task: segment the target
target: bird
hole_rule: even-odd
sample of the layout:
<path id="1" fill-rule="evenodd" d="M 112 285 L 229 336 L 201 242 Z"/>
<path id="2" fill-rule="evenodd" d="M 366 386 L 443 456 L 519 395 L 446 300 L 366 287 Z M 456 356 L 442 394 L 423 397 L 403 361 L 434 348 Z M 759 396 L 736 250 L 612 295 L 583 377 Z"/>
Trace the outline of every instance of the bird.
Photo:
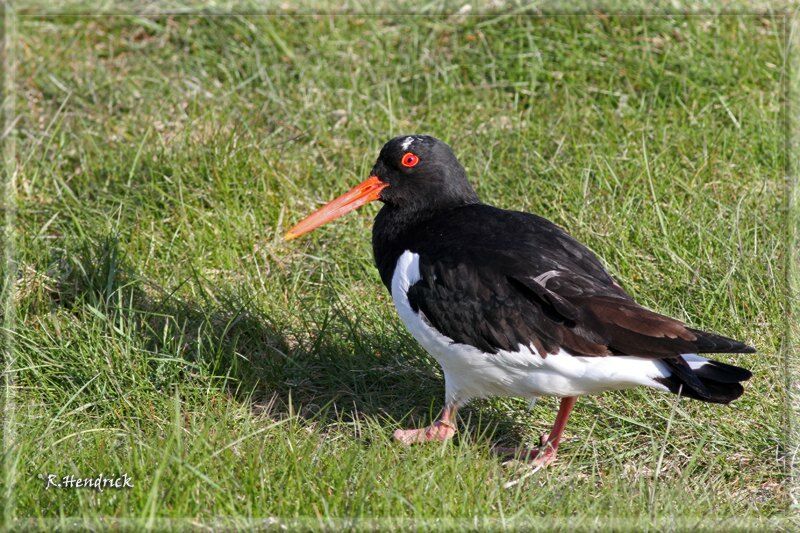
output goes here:
<path id="1" fill-rule="evenodd" d="M 456 411 L 474 398 L 521 397 L 533 402 L 542 396 L 561 399 L 552 429 L 532 448 L 497 449 L 541 467 L 554 462 L 569 417 L 578 397 L 643 386 L 704 402 L 726 404 L 744 394 L 742 383 L 753 376 L 747 369 L 707 358 L 700 354 L 753 354 L 756 349 L 742 342 L 694 327 L 640 305 L 605 268 L 598 256 L 549 219 L 530 213 L 503 209 L 482 203 L 468 179 L 466 171 L 449 145 L 433 136 L 416 134 L 394 137 L 383 146 L 367 179 L 306 217 L 287 232 L 284 239 L 292 240 L 371 201 L 384 203 L 374 220 L 372 237 L 373 259 L 400 318 L 413 337 L 440 365 L 444 378 L 444 406 L 438 419 L 425 428 L 395 430 L 393 437 L 403 445 L 449 440 L 456 432 Z"/>

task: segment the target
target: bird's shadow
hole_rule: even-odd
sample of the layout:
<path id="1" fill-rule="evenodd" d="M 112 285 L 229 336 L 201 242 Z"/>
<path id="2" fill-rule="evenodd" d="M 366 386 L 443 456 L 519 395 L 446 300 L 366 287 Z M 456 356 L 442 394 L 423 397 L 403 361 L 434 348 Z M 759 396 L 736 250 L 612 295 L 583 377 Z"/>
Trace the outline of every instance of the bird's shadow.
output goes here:
<path id="1" fill-rule="evenodd" d="M 437 365 L 400 328 L 384 333 L 368 332 L 334 304 L 322 319 L 292 327 L 279 323 L 234 287 L 223 288 L 195 274 L 188 279 L 197 296 L 189 298 L 179 285 L 168 290 L 146 279 L 129 264 L 113 236 L 97 242 L 83 245 L 56 260 L 52 275 L 58 283 L 51 297 L 54 305 L 72 308 L 88 304 L 134 322 L 134 330 L 150 352 L 158 354 L 178 351 L 187 362 L 204 368 L 211 375 L 224 376 L 228 392 L 239 401 L 246 402 L 254 412 L 275 417 L 297 416 L 322 426 L 372 417 L 386 427 L 387 434 L 397 427 L 413 427 L 430 423 L 442 407 L 444 387 Z M 518 442 L 522 435 L 521 427 L 487 402 L 477 402 L 461 410 L 462 427 L 471 438 L 499 440 L 505 443 Z"/>

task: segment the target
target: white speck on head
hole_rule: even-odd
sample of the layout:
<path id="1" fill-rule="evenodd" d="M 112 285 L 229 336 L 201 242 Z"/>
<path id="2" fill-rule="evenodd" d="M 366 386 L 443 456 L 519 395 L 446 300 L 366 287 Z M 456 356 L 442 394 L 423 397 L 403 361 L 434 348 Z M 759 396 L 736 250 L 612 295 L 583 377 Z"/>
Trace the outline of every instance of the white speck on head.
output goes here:
<path id="1" fill-rule="evenodd" d="M 405 138 L 401 146 L 402 146 L 403 150 L 408 150 L 411 145 L 414 141 L 414 137 L 410 136 Z"/>

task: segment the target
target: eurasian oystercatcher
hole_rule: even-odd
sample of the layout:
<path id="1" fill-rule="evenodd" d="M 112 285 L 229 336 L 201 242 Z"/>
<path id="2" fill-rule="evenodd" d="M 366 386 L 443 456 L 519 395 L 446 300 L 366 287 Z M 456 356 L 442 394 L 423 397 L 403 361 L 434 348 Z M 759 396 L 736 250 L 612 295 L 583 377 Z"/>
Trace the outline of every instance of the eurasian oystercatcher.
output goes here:
<path id="1" fill-rule="evenodd" d="M 426 134 L 395 137 L 384 145 L 368 179 L 305 218 L 286 234 L 286 240 L 296 238 L 375 199 L 384 203 L 374 222 L 372 240 L 375 263 L 402 320 L 415 338 L 441 365 L 445 379 L 445 406 L 439 419 L 427 428 L 395 431 L 394 438 L 406 444 L 449 439 L 455 434 L 455 411 L 471 399 L 493 396 L 517 396 L 534 400 L 541 396 L 555 396 L 562 399 L 554 426 L 538 448 L 523 453 L 539 465 L 552 463 L 569 415 L 578 396 L 640 386 L 671 392 L 706 402 L 727 403 L 743 394 L 742 382 L 752 377 L 749 370 L 699 356 L 703 353 L 753 353 L 755 349 L 739 341 L 691 327 L 639 305 L 606 271 L 596 255 L 551 221 L 530 213 L 505 210 L 481 203 L 449 145 Z"/>

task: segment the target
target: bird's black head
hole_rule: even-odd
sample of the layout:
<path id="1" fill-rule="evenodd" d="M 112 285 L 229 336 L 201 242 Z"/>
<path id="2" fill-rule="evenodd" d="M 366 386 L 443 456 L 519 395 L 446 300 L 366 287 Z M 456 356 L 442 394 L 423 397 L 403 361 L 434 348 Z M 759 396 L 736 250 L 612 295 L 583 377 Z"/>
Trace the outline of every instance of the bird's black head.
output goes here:
<path id="1" fill-rule="evenodd" d="M 473 203 L 478 201 L 477 195 L 469 183 L 464 169 L 449 146 L 442 141 L 428 135 L 404 135 L 392 139 L 384 145 L 370 174 L 387 186 L 381 190 L 379 199 L 388 204 L 402 208 L 408 207 L 418 209 Z"/>
<path id="2" fill-rule="evenodd" d="M 448 145 L 434 137 L 423 135 L 409 135 L 394 138 L 384 145 L 368 179 L 311 214 L 286 233 L 286 240 L 295 238 L 371 201 L 380 200 L 404 213 L 414 212 L 417 216 L 424 211 L 474 203 L 479 201 L 476 193 L 467 180 L 465 171 Z"/>

